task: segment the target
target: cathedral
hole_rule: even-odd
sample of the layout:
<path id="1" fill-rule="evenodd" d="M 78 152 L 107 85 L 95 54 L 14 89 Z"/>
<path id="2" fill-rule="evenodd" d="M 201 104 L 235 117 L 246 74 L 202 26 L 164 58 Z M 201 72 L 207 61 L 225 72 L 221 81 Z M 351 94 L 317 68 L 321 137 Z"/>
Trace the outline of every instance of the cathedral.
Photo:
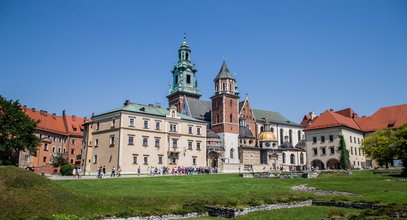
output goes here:
<path id="1" fill-rule="evenodd" d="M 172 74 L 173 79 L 169 89 L 168 100 L 170 106 L 175 106 L 178 112 L 203 121 L 207 122 L 207 165 L 211 167 L 218 167 L 224 172 L 286 170 L 299 170 L 305 168 L 306 156 L 304 141 L 303 126 L 292 121 L 277 112 L 252 108 L 248 95 L 241 100 L 238 89 L 237 82 L 230 72 L 225 61 L 223 63 L 218 73 L 213 77 L 214 92 L 210 100 L 200 100 L 201 96 L 196 78 L 197 70 L 191 62 L 191 50 L 184 35 L 184 39 L 178 51 L 178 63 L 173 67 Z"/>

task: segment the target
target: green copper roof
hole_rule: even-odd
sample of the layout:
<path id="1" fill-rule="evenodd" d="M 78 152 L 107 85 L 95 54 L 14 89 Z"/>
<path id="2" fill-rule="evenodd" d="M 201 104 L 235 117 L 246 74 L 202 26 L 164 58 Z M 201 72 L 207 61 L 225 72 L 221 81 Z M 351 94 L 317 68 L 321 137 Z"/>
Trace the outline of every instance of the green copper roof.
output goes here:
<path id="1" fill-rule="evenodd" d="M 224 60 L 221 68 L 218 74 L 215 79 L 215 80 L 220 79 L 234 79 L 234 78 L 231 74 L 227 66 L 225 61 Z"/>
<path id="2" fill-rule="evenodd" d="M 128 105 L 117 108 L 107 112 L 99 115 L 102 115 L 118 111 L 126 111 L 144 114 L 152 115 L 157 116 L 166 117 L 167 114 L 169 114 L 169 110 L 161 107 L 156 106 L 152 106 L 137 104 L 128 104 Z M 182 118 L 180 119 L 194 121 L 198 122 L 205 123 L 204 121 L 198 120 L 189 116 L 180 113 L 176 113 Z"/>
<path id="3" fill-rule="evenodd" d="M 304 127 L 303 126 L 292 121 L 284 117 L 284 116 L 277 112 L 262 110 L 253 109 L 253 112 L 257 121 L 265 121 L 265 119 L 272 123 L 282 124 L 289 125 L 300 126 Z"/>

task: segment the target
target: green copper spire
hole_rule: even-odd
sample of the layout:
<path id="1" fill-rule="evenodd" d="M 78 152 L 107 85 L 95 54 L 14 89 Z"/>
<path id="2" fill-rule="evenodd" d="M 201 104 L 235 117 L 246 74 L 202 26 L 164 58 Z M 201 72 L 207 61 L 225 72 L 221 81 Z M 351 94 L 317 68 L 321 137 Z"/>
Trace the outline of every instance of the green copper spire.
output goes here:
<path id="1" fill-rule="evenodd" d="M 198 84 L 196 78 L 196 73 L 197 71 L 194 64 L 191 63 L 191 50 L 186 40 L 186 33 L 184 33 L 184 38 L 182 43 L 178 51 L 178 63 L 174 66 L 172 71 L 173 77 L 173 81 L 170 87 L 169 92 L 169 96 L 179 92 L 183 93 L 188 96 L 189 95 L 199 98 L 201 96 L 198 88 Z"/>

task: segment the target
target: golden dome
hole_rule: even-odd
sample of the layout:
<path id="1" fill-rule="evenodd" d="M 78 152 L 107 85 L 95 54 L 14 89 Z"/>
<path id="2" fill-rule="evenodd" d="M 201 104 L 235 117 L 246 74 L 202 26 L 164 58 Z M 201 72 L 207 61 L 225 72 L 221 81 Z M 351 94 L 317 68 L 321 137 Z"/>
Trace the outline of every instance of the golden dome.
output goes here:
<path id="1" fill-rule="evenodd" d="M 258 140 L 261 141 L 277 141 L 277 139 L 273 132 L 269 131 L 264 131 L 266 132 L 262 132 L 259 136 Z"/>

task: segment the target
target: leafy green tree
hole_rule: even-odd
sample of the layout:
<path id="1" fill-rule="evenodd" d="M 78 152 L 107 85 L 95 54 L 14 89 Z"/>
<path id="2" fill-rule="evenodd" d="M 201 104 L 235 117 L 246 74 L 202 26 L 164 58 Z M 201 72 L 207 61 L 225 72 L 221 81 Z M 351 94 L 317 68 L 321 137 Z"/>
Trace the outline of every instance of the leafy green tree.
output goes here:
<path id="1" fill-rule="evenodd" d="M 340 144 L 339 149 L 341 152 L 340 162 L 342 169 L 348 169 L 350 168 L 349 157 L 349 151 L 347 150 L 345 141 L 343 135 L 339 135 L 340 140 Z"/>
<path id="2" fill-rule="evenodd" d="M 59 153 L 53 156 L 52 157 L 51 164 L 55 167 L 62 167 L 63 165 L 67 165 L 68 163 L 68 159 L 66 155 L 62 153 Z"/>
<path id="3" fill-rule="evenodd" d="M 19 151 L 28 151 L 31 155 L 35 156 L 36 154 L 37 147 L 40 146 L 40 140 L 33 133 L 39 121 L 34 120 L 24 113 L 18 100 L 16 101 L 8 100 L 1 96 L 0 97 L 0 165 L 11 165 L 18 166 L 19 158 Z"/>
<path id="4" fill-rule="evenodd" d="M 395 154 L 397 157 L 397 158 L 402 160 L 403 164 L 403 170 L 402 174 L 403 176 L 407 176 L 407 123 L 403 125 L 396 130 L 395 135 L 397 141 L 395 145 Z"/>
<path id="5" fill-rule="evenodd" d="M 376 160 L 381 166 L 385 165 L 387 169 L 389 164 L 395 158 L 396 154 L 396 145 L 398 141 L 396 137 L 396 131 L 389 129 L 384 129 L 382 130 L 378 130 L 376 131 L 368 137 L 363 140 L 362 144 L 362 148 L 365 153 L 371 158 Z"/>

